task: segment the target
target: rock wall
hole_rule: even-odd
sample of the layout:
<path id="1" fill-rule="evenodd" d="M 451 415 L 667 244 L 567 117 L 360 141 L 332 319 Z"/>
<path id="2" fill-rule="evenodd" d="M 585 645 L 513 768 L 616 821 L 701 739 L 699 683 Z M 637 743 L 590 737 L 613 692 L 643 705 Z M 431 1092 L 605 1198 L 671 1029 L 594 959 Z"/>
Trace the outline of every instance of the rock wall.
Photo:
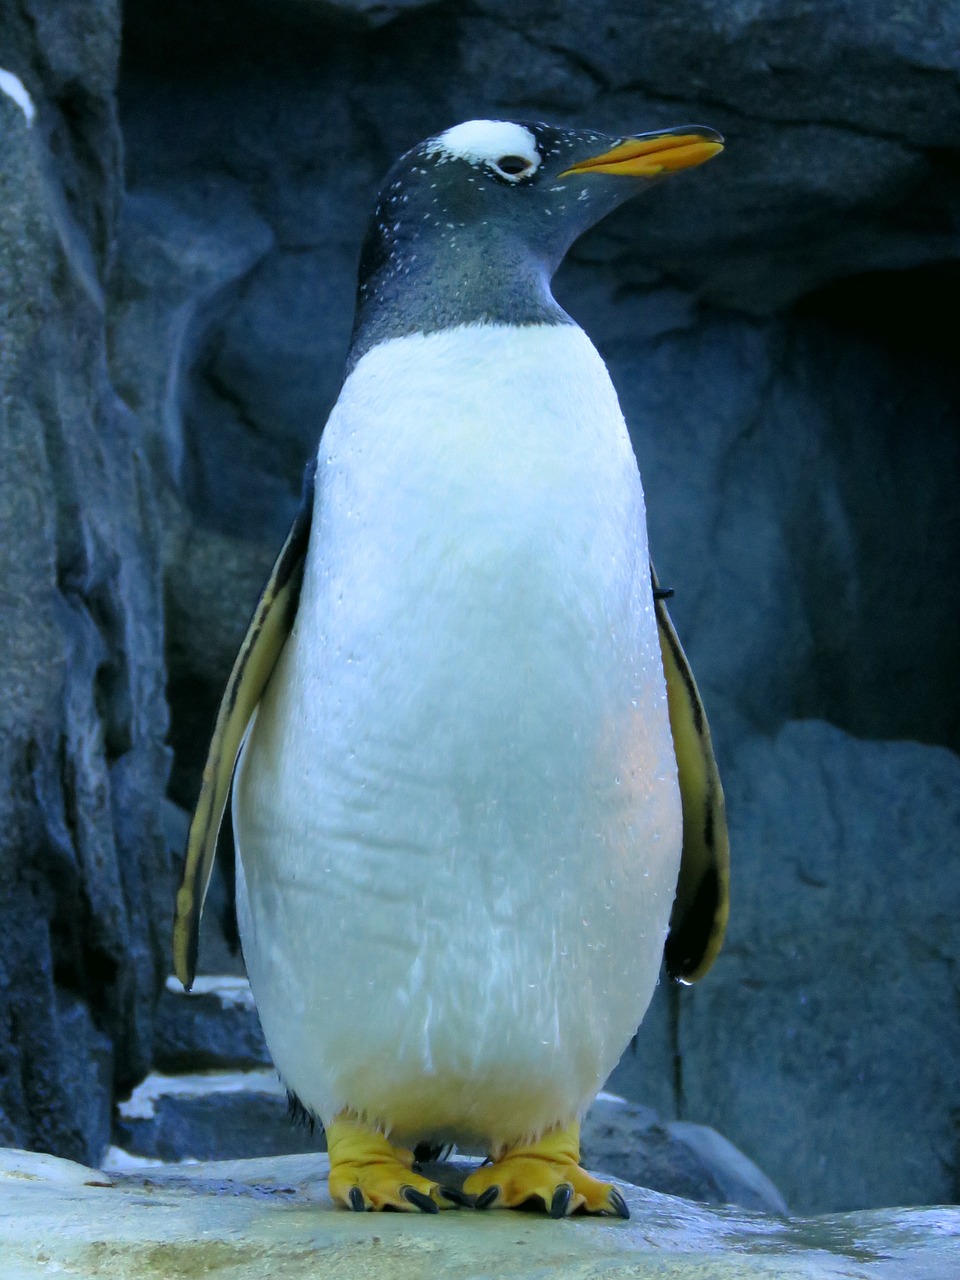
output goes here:
<path id="1" fill-rule="evenodd" d="M 111 4 L 80 3 L 70 6 L 2 5 L 0 124 L 0 587 L 3 601 L 0 718 L 0 1142 L 97 1160 L 110 1136 L 112 1093 L 130 1087 L 150 1065 L 153 1006 L 165 973 L 172 870 L 159 829 L 159 802 L 168 772 L 157 510 L 138 424 L 108 381 L 105 342 L 105 284 L 115 249 L 122 186 L 115 90 L 120 15 Z"/>
<path id="2" fill-rule="evenodd" d="M 141 681 L 125 705 L 146 773 L 139 864 L 156 895 L 169 876 L 153 837 L 162 772 L 156 585 L 163 560 L 174 800 L 189 807 L 218 694 L 259 585 L 296 503 L 300 473 L 340 384 L 360 231 L 379 179 L 399 152 L 455 120 L 484 115 L 588 124 L 617 133 L 699 120 L 726 133 L 724 157 L 623 209 L 579 244 L 556 282 L 559 297 L 599 344 L 619 389 L 644 475 L 655 557 L 711 714 L 730 803 L 735 866 L 731 942 L 701 988 L 661 993 L 614 1086 L 670 1116 L 712 1124 L 760 1161 L 796 1208 L 832 1208 L 955 1197 L 960 1059 L 953 1020 L 937 1014 L 956 1005 L 956 751 L 958 735 L 958 373 L 941 317 L 956 305 L 960 20 L 926 5 L 721 3 L 472 5 L 281 0 L 127 0 L 118 98 L 127 190 L 115 235 L 119 187 L 110 59 L 54 80 L 48 72 L 67 37 L 39 0 L 2 0 L 21 25 L 0 28 L 0 64 L 19 74 L 38 102 L 46 165 L 71 194 L 94 265 L 53 238 L 13 296 L 38 296 L 41 313 L 89 331 L 86 408 L 103 453 L 149 480 L 138 485 L 85 478 L 74 504 L 90 522 L 112 492 L 110 537 L 139 593 L 114 606 L 139 637 L 122 651 Z M 53 622 L 41 627 L 39 551 L 10 568 L 31 628 L 23 644 L 39 655 L 38 631 L 51 647 L 42 671 L 90 690 L 90 659 L 72 658 Z M 18 725 L 41 724 L 44 751 L 60 740 L 60 684 L 6 682 Z M 116 38 L 114 11 L 84 2 L 85 55 Z M 38 489 L 33 517 L 55 562 L 54 501 Z M 5 135 L 28 138 L 21 111 L 0 96 Z M 62 1127 L 25 1139 L 72 1156 Z M 43 192 L 15 226 L 55 218 Z M 74 106 L 77 95 L 102 103 L 97 133 Z M 88 1015 L 106 1054 L 115 1023 Z M 109 282 L 105 308 L 90 302 L 90 278 Z M 16 814 L 47 814 L 49 804 L 19 799 Z M 111 386 L 98 363 L 105 316 Z M 3 777 L 26 777 L 23 746 Z M 50 280 L 83 279 L 77 300 Z M 56 144 L 60 117 L 74 130 L 71 146 Z M 5 150 L 6 169 L 20 183 L 26 170 Z M 119 1053 L 131 1079 L 144 1054 Z M 151 911 L 149 929 L 161 929 L 167 901 Z M 19 934 L 10 955 L 34 956 Z"/>

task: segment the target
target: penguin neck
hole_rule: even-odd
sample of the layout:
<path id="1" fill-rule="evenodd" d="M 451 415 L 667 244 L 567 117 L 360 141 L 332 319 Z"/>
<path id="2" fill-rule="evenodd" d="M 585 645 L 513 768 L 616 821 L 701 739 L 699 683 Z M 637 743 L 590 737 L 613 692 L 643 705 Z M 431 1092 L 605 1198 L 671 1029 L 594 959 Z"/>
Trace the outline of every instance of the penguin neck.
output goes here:
<path id="1" fill-rule="evenodd" d="M 535 258 L 523 241 L 506 237 L 494 228 L 471 228 L 469 232 L 454 225 L 405 238 L 382 236 L 374 246 L 365 245 L 361 262 L 356 314 L 347 365 L 348 374 L 365 353 L 381 342 L 413 334 L 430 334 L 466 325 L 562 325 L 574 323 L 553 297 L 550 286 L 551 269 Z"/>

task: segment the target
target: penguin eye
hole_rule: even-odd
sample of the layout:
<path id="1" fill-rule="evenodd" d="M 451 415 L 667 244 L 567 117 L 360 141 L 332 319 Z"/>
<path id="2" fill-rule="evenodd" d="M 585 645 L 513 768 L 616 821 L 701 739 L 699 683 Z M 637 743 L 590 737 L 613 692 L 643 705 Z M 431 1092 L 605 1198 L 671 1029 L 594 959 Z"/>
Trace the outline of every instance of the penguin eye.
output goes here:
<path id="1" fill-rule="evenodd" d="M 493 167 L 504 176 L 510 178 L 518 178 L 529 171 L 534 167 L 531 161 L 525 157 L 518 155 L 506 155 L 493 162 Z"/>

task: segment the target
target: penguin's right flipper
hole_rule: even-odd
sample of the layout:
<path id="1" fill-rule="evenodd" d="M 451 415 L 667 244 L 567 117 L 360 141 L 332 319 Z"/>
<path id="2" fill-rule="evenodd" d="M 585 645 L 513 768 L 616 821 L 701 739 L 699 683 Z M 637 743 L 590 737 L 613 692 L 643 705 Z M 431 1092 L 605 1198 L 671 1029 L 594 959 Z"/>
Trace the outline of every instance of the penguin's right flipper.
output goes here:
<path id="1" fill-rule="evenodd" d="M 687 984 L 696 981 L 708 971 L 722 946 L 729 913 L 729 846 L 723 791 L 713 751 L 709 727 L 694 677 L 668 614 L 652 563 L 650 568 L 662 658 L 666 682 L 669 716 L 677 764 L 682 807 L 682 852 L 679 878 L 664 955 L 668 975 Z"/>
<path id="2" fill-rule="evenodd" d="M 177 894 L 173 936 L 174 968 L 181 982 L 188 991 L 195 977 L 202 910 L 211 875 L 223 818 L 230 796 L 235 765 L 250 722 L 290 632 L 298 606 L 313 511 L 314 474 L 312 465 L 306 474 L 301 505 L 255 609 L 222 698 L 203 774 L 200 794 L 190 827 L 182 881 Z"/>

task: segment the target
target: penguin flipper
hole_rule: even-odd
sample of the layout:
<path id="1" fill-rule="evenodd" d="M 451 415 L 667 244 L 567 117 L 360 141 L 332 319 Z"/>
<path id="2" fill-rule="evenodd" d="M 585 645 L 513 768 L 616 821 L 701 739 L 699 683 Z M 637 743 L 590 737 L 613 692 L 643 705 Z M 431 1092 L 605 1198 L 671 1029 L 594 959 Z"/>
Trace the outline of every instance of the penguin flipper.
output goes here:
<path id="1" fill-rule="evenodd" d="M 301 506 L 260 597 L 236 659 L 221 702 L 203 774 L 201 789 L 189 832 L 182 882 L 177 894 L 173 934 L 174 967 L 176 975 L 188 991 L 196 975 L 200 922 L 225 812 L 230 796 L 235 766 L 248 727 L 292 626 L 298 605 L 313 509 L 313 468 L 306 475 Z"/>
<path id="2" fill-rule="evenodd" d="M 664 955 L 668 976 L 689 984 L 708 972 L 722 945 L 729 912 L 729 847 L 723 792 L 714 756 L 710 732 L 697 686 L 667 611 L 652 564 L 651 573 L 662 659 L 666 679 L 669 715 L 678 769 L 682 809 L 682 849 L 680 873 Z"/>

